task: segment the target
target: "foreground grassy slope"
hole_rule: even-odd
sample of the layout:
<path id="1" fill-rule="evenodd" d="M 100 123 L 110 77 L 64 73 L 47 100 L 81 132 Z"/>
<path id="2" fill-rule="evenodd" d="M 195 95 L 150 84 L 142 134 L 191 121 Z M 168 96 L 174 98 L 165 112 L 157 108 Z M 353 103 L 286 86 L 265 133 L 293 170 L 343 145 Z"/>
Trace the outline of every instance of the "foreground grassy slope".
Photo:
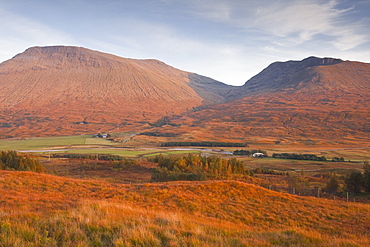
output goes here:
<path id="1" fill-rule="evenodd" d="M 257 186 L 233 181 L 184 182 L 126 185 L 114 184 L 93 180 L 79 180 L 26 172 L 0 171 L 0 242 L 7 246 L 295 246 L 365 246 L 370 244 L 369 226 L 370 218 L 370 205 L 350 203 L 305 197 L 305 198 L 269 191 Z"/>

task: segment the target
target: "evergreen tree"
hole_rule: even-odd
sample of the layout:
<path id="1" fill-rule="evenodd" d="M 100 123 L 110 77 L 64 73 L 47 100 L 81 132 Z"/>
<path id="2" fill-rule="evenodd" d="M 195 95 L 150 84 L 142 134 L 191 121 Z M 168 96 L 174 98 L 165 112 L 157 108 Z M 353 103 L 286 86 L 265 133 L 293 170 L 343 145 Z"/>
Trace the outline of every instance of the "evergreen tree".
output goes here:
<path id="1" fill-rule="evenodd" d="M 326 190 L 332 193 L 334 193 L 338 192 L 340 186 L 338 178 L 336 174 L 333 174 L 330 178 L 326 185 Z"/>
<path id="2" fill-rule="evenodd" d="M 346 177 L 345 181 L 348 191 L 358 193 L 360 193 L 362 189 L 364 186 L 364 177 L 362 173 L 358 171 L 354 172 L 353 172 L 348 176 Z"/>
<path id="3" fill-rule="evenodd" d="M 370 192 L 370 164 L 367 160 L 365 163 L 364 161 L 364 184 L 365 190 L 366 192 Z"/>

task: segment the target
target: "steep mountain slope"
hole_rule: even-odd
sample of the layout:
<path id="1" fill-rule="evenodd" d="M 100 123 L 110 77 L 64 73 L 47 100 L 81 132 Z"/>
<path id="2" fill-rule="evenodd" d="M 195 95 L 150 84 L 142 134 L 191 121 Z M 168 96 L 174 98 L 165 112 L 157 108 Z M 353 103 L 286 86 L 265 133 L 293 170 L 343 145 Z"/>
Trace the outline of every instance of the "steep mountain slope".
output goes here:
<path id="1" fill-rule="evenodd" d="M 140 60 L 128 59 L 77 47 L 55 46 L 57 47 L 33 47 L 5 62 L 0 65 L 0 98 L 1 116 L 6 119 L 1 124 L 5 127 L 10 127 L 5 132 L 12 134 L 31 132 L 39 134 L 55 130 L 62 133 L 103 128 L 107 129 L 116 127 L 120 124 L 129 124 L 135 121 L 154 121 L 163 116 L 178 114 L 204 104 L 224 102 L 221 91 L 227 90 L 231 87 L 211 79 L 176 69 L 156 60 Z M 86 124 L 81 128 L 72 124 L 81 122 Z M 218 90 L 212 89 L 215 84 Z"/>
<path id="2" fill-rule="evenodd" d="M 235 138 L 239 139 L 254 140 L 259 137 L 268 139 L 277 142 L 285 142 L 293 140 L 299 140 L 309 143 L 316 143 L 312 140 L 329 140 L 338 142 L 369 143 L 370 103 L 370 64 L 325 58 L 323 59 L 311 57 L 300 61 L 291 61 L 284 63 L 274 63 L 250 80 L 237 91 L 233 91 L 228 97 L 238 99 L 224 104 L 216 105 L 190 115 L 190 119 L 185 117 L 179 121 L 186 122 L 191 126 L 198 126 L 191 131 L 196 132 L 198 136 L 213 136 L 223 139 Z"/>

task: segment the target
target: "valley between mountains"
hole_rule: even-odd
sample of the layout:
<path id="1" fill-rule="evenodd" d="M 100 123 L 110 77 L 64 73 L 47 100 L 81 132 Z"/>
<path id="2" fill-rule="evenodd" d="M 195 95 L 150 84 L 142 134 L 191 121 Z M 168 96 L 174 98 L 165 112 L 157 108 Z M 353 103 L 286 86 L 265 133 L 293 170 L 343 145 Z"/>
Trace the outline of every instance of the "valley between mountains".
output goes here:
<path id="1" fill-rule="evenodd" d="M 32 47 L 0 64 L 0 151 L 0 198 L 0 246 L 238 246 L 370 246 L 370 124 L 370 64 L 333 58 L 308 57 L 300 61 L 274 62 L 241 86 L 231 86 L 208 77 L 180 70 L 155 59 L 142 60 L 125 58 L 80 47 L 64 46 Z"/>

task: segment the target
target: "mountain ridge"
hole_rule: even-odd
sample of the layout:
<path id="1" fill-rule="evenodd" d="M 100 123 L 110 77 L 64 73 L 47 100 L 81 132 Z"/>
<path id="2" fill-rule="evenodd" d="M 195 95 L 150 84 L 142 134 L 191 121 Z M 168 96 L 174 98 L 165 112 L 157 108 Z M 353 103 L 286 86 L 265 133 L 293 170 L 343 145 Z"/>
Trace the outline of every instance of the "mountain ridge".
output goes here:
<path id="1" fill-rule="evenodd" d="M 277 131 L 281 135 L 290 135 L 285 123 L 292 118 L 290 111 L 300 115 L 300 105 L 305 104 L 305 118 L 317 111 L 328 109 L 338 115 L 354 116 L 357 111 L 360 118 L 368 119 L 369 115 L 365 110 L 369 103 L 367 99 L 370 93 L 370 64 L 357 62 L 345 61 L 340 59 L 309 57 L 300 61 L 274 62 L 248 81 L 242 86 L 231 86 L 204 76 L 179 70 L 155 59 L 140 60 L 120 57 L 114 55 L 91 50 L 82 47 L 55 46 L 51 47 L 32 47 L 8 60 L 0 64 L 0 103 L 3 120 L 0 124 L 6 135 L 22 136 L 35 134 L 42 135 L 88 133 L 99 131 L 135 131 L 153 128 L 152 124 L 162 117 L 180 119 L 184 119 L 184 115 L 196 117 L 192 120 L 210 126 L 220 120 L 230 126 L 230 119 L 238 119 L 239 126 L 250 115 L 256 119 L 264 116 L 276 126 L 284 128 Z M 249 128 L 258 128 L 266 123 L 249 121 L 242 131 L 250 134 Z M 184 133 L 190 130 L 182 120 L 174 131 Z M 342 120 L 336 119 L 334 129 L 341 129 Z M 324 111 L 317 125 L 325 123 Z M 345 124 L 346 128 L 354 122 L 362 120 L 356 118 Z M 345 107 L 345 111 L 351 113 L 346 115 L 339 106 Z M 215 131 L 212 135 L 216 138 L 221 134 Z M 231 137 L 236 138 L 238 134 L 230 132 Z M 366 134 L 366 126 L 359 127 Z M 259 109 L 253 112 L 245 107 Z M 236 114 L 233 109 L 238 109 L 241 114 Z M 276 102 L 280 102 L 280 107 L 276 108 Z M 81 126 L 75 123 L 89 123 Z M 275 116 L 276 112 L 285 116 Z M 269 130 L 268 134 L 277 135 Z M 256 131 L 259 134 L 267 133 Z"/>

